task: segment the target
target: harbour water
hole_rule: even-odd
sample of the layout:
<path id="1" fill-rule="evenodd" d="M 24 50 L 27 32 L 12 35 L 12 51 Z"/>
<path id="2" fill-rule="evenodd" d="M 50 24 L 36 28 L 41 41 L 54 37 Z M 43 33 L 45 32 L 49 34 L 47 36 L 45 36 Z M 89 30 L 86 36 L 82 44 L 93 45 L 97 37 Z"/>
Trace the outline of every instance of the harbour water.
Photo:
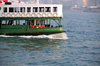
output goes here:
<path id="1" fill-rule="evenodd" d="M 58 33 L 56 36 L 52 35 L 48 35 L 32 36 L 18 36 L 20 37 L 14 36 L 8 36 L 0 35 L 0 66 L 100 66 L 100 13 L 87 12 L 77 11 L 64 11 L 64 16 L 62 20 L 62 24 L 66 32 L 65 34 L 63 33 L 59 35 Z M 63 37 L 60 36 L 62 35 Z"/>

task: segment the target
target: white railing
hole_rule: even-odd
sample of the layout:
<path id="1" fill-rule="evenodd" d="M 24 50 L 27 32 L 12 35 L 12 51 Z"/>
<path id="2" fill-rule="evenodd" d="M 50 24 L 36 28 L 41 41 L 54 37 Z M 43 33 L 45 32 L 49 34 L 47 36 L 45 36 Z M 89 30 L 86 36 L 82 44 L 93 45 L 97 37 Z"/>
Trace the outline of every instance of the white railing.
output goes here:
<path id="1" fill-rule="evenodd" d="M 36 12 L 38 13 L 2 13 L 1 16 L 4 17 L 62 17 L 62 14 L 58 14 L 57 12 L 52 12 L 54 13 L 48 12 L 40 13 Z"/>

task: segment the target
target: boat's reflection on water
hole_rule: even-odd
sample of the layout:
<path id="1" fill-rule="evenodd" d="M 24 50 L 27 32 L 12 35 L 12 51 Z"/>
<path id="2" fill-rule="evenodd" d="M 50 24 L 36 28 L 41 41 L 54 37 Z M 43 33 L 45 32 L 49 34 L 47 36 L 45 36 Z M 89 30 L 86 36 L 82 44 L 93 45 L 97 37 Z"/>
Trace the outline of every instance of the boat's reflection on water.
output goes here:
<path id="1" fill-rule="evenodd" d="M 0 42 L 1 40 L 3 44 L 0 45 L 6 45 L 6 47 L 5 48 L 10 50 L 11 51 L 37 51 L 50 50 L 60 50 L 60 48 L 59 48 L 61 44 L 61 42 L 62 44 L 64 40 L 60 39 L 50 39 L 46 36 L 42 35 L 43 36 L 36 36 L 38 37 L 34 36 L 21 36 L 17 37 L 13 36 L 5 36 L 1 35 L 3 37 L 0 38 Z M 50 36 L 52 36 L 51 34 Z"/>

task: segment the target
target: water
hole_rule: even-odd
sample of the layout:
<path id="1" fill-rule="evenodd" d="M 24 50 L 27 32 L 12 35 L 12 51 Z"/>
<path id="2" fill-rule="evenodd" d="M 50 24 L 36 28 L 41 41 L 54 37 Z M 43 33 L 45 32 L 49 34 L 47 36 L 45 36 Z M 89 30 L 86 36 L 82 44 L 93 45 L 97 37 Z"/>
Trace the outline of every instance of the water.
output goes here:
<path id="1" fill-rule="evenodd" d="M 63 26 L 66 32 L 66 36 L 64 33 L 60 35 L 63 35 L 63 37 L 59 36 L 59 34 L 55 35 L 57 36 L 51 35 L 33 36 L 27 36 L 29 37 L 23 36 L 18 36 L 20 37 L 14 36 L 7 36 L 1 35 L 0 38 L 0 66 L 100 66 L 100 13 L 83 12 L 79 11 L 64 11 L 64 17 L 62 21 L 63 22 Z"/>

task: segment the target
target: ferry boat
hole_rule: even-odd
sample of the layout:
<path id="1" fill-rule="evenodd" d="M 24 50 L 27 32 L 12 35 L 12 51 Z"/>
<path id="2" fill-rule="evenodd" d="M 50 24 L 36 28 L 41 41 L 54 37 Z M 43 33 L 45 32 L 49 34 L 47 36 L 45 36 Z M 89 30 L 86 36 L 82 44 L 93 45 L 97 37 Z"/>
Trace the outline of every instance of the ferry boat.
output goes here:
<path id="1" fill-rule="evenodd" d="M 19 1 L 14 1 L 2 0 L 4 1 L 0 1 L 0 35 L 18 35 L 16 36 L 21 35 L 47 35 L 52 34 L 61 33 L 65 32 L 61 24 L 61 20 L 63 16 L 62 7 L 62 5 L 60 4 L 41 4 L 40 5 L 39 0 L 36 1 L 38 2 L 33 4 L 33 3 L 30 4 Z"/>

